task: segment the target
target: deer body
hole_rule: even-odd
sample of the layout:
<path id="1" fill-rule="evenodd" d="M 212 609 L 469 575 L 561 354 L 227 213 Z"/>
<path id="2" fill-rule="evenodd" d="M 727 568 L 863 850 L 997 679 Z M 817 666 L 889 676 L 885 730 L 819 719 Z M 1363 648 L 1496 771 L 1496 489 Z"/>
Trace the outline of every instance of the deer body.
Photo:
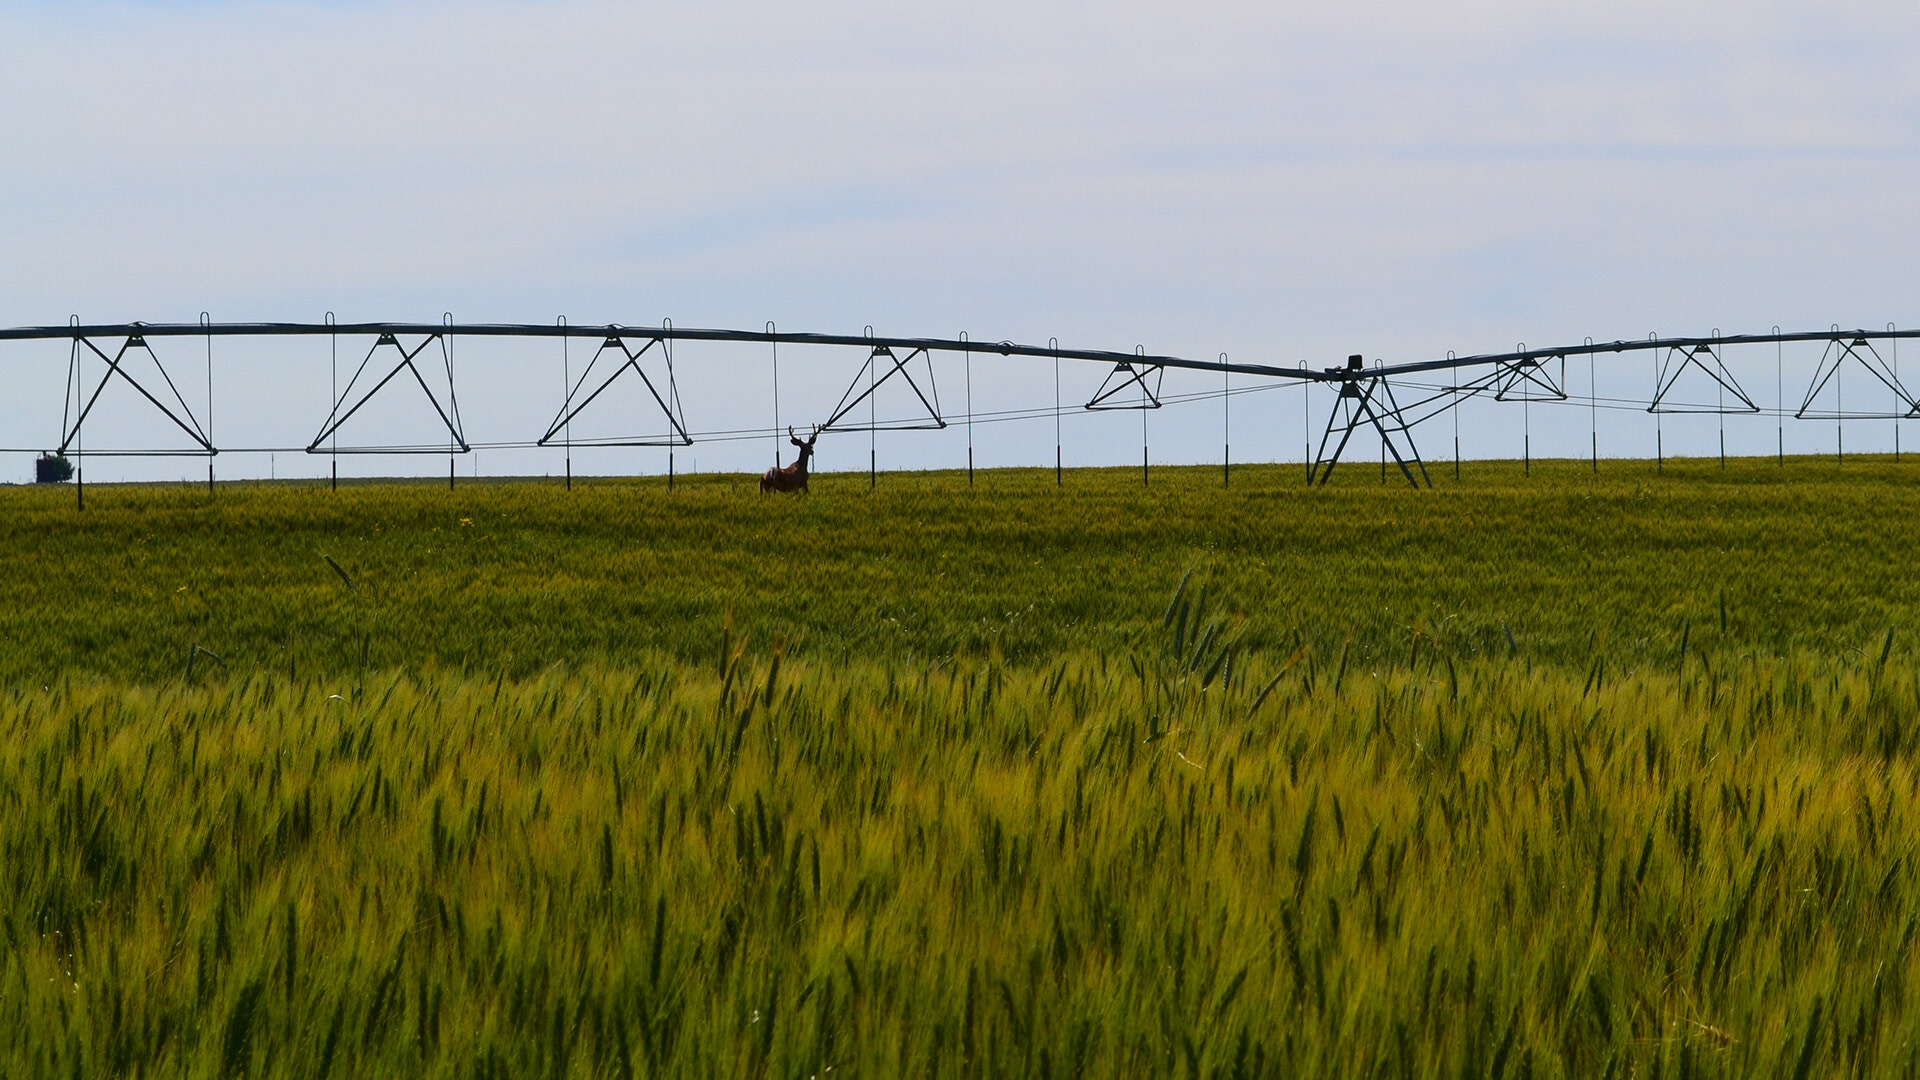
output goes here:
<path id="1" fill-rule="evenodd" d="M 804 492 L 808 491 L 809 463 L 820 429 L 816 426 L 806 440 L 799 439 L 790 426 L 789 430 L 790 442 L 800 450 L 794 464 L 784 467 L 777 466 L 768 470 L 760 480 L 760 492 Z"/>

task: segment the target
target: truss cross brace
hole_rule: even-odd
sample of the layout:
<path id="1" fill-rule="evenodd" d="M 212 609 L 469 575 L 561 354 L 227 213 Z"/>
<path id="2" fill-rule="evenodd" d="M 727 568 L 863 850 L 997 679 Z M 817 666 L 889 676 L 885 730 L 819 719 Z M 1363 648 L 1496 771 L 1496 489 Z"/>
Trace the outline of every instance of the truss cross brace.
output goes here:
<path id="1" fill-rule="evenodd" d="M 412 350 L 405 349 L 392 333 L 381 333 L 334 405 L 325 424 L 307 447 L 307 453 L 450 453 L 455 446 L 460 453 L 470 452 L 471 448 L 464 436 L 454 390 L 452 359 L 443 334 L 430 333 Z M 327 448 L 321 445 L 403 370 L 412 374 L 451 437 L 453 447 L 431 446 L 402 446 Z M 418 369 L 414 361 L 428 346 L 436 341 L 440 343 L 448 385 L 448 401 L 444 407 Z M 382 347 L 391 347 L 401 357 L 394 367 L 351 406 L 342 411 L 342 407 L 372 360 Z"/>
<path id="2" fill-rule="evenodd" d="M 877 422 L 868 426 L 875 430 L 923 430 L 944 429 L 947 425 L 941 414 L 930 354 L 926 348 L 913 348 L 904 358 L 897 355 L 890 346 L 880 345 L 872 348 L 866 361 L 855 376 L 830 418 L 818 429 L 823 432 L 831 430 L 844 431 L 863 429 L 855 425 L 842 426 L 840 422 L 859 404 L 875 394 L 879 388 L 897 375 L 907 384 L 926 411 L 927 419 L 896 422 Z M 927 388 L 923 391 L 909 366 L 917 359 L 925 359 Z M 871 382 L 863 389 L 861 385 L 861 376 L 870 376 Z M 881 360 L 887 360 L 883 374 Z"/>
<path id="3" fill-rule="evenodd" d="M 1565 400 L 1567 396 L 1564 389 L 1564 356 L 1551 358 L 1560 361 L 1560 369 L 1558 373 L 1548 367 L 1547 360 L 1528 358 L 1498 365 L 1492 385 L 1495 389 L 1494 399 L 1503 403 L 1525 397 L 1534 400 Z M 1543 397 L 1533 398 L 1530 391 L 1535 388 L 1543 392 Z"/>
<path id="4" fill-rule="evenodd" d="M 118 350 L 110 357 L 87 337 L 75 337 L 68 375 L 69 395 L 78 389 L 82 346 L 106 364 L 107 370 L 82 407 L 74 415 L 70 426 L 63 421 L 63 431 L 57 453 L 63 455 L 72 447 L 79 435 L 84 422 L 93 410 L 110 380 L 116 375 L 127 383 L 196 444 L 196 449 L 179 452 L 183 454 L 213 456 L 218 452 L 160 361 L 141 334 L 127 336 Z M 164 402 L 131 374 L 123 364 L 130 351 L 145 351 L 177 403 L 177 410 Z M 141 455 L 166 453 L 141 451 Z"/>
<path id="5" fill-rule="evenodd" d="M 1120 361 L 1108 374 L 1099 388 L 1083 407 L 1088 411 L 1141 409 L 1157 409 L 1161 407 L 1160 389 L 1164 378 L 1164 366 L 1130 361 Z M 1140 399 L 1113 403 L 1113 399 L 1131 387 L 1138 387 L 1142 395 Z"/>
<path id="6" fill-rule="evenodd" d="M 666 362 L 667 374 L 665 395 L 640 364 L 641 357 L 656 347 L 668 351 L 663 338 L 651 337 L 636 350 L 628 347 L 624 337 L 616 332 L 610 332 L 570 391 L 559 414 L 538 441 L 539 446 L 549 446 L 579 414 L 629 370 L 638 376 L 666 419 L 670 429 L 665 436 L 591 441 L 583 445 L 618 446 L 687 446 L 694 442 L 686 428 L 684 414 L 680 406 L 670 353 Z M 590 393 L 581 398 L 580 392 L 603 355 L 611 348 L 621 357 L 611 373 Z"/>
<path id="7" fill-rule="evenodd" d="M 1669 347 L 1659 364 L 1656 391 L 1647 411 L 1653 413 L 1757 413 L 1762 410 L 1742 388 L 1711 345 L 1701 344 L 1690 347 Z M 1738 405 L 1673 403 L 1668 396 L 1680 378 L 1690 368 L 1704 372 L 1724 392 L 1733 396 Z"/>
<path id="8" fill-rule="evenodd" d="M 1796 419 L 1895 418 L 1910 418 L 1920 414 L 1920 404 L 1900 382 L 1888 364 L 1863 334 L 1850 337 L 1837 336 L 1830 340 L 1800 408 L 1794 414 Z M 1896 408 L 1889 413 L 1867 412 L 1842 413 L 1838 406 L 1830 412 L 1812 410 L 1816 398 L 1838 374 L 1842 366 L 1850 357 L 1896 395 Z"/>

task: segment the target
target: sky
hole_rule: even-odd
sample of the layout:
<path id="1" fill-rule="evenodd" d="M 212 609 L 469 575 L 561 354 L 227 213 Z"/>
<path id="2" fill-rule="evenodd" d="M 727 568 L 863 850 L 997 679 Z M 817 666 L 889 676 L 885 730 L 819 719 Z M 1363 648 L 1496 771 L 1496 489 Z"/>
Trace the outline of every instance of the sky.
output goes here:
<path id="1" fill-rule="evenodd" d="M 1355 352 L 1390 362 L 1580 340 L 1920 321 L 1909 243 L 1920 220 L 1911 180 L 1920 145 L 1920 8 L 1882 2 L 1345 3 L 770 3 L 0 3 L 0 326 L 107 321 L 390 319 L 655 324 L 955 336 L 1324 366 Z M 232 446 L 304 446 L 327 415 L 331 358 L 311 347 L 217 347 L 216 403 Z M 469 437 L 506 442 L 542 432 L 563 395 L 559 357 L 457 344 Z M 1650 455 L 1655 426 L 1643 412 L 1589 418 L 1549 405 L 1521 420 L 1484 402 L 1462 413 L 1467 456 L 1586 452 L 1590 425 L 1608 454 Z M 751 349 L 677 353 L 690 428 L 772 427 L 770 358 Z M 0 448 L 56 444 L 67 349 L 0 345 L 13 392 L 0 401 Z M 1290 389 L 1234 397 L 1230 419 L 1237 458 L 1298 459 L 1316 404 Z M 783 356 L 782 422 L 821 418 L 858 370 L 858 355 Z M 1224 440 L 1220 401 L 1204 399 L 1150 416 L 1154 461 L 1218 461 Z M 1074 411 L 1063 426 L 1069 465 L 1138 461 L 1139 417 Z M 1051 369 L 986 361 L 972 373 L 977 412 L 1050 406 Z M 975 433 L 984 464 L 1052 464 L 1054 426 L 1050 417 Z M 1736 453 L 1829 448 L 1836 432 L 1766 417 L 1732 420 Z M 1802 390 L 1818 354 L 1729 358 L 1767 407 Z M 965 448 L 954 430 L 881 436 L 884 469 L 956 464 Z M 686 447 L 675 468 L 762 468 L 774 442 Z M 332 462 L 236 452 L 220 463 L 232 475 L 316 475 Z M 134 404 L 103 398 L 95 445 L 148 437 Z M 1594 372 L 1598 396 L 1642 396 L 1652 374 L 1644 357 Z M 459 466 L 483 473 L 556 471 L 552 453 L 495 450 Z M 581 471 L 659 472 L 665 451 L 599 451 L 582 457 Z M 1719 420 L 1669 418 L 1668 451 L 1705 452 Z M 189 475 L 200 466 L 129 460 L 92 465 L 100 478 Z M 1063 398 L 1074 407 L 1105 373 L 1069 366 Z M 1890 421 L 1847 433 L 1850 448 L 1892 442 Z M 952 412 L 965 374 L 944 360 L 937 379 Z M 828 469 L 867 465 L 850 443 L 821 457 Z M 350 468 L 392 473 L 428 464 L 368 457 Z M 1446 458 L 1452 432 L 1421 431 L 1424 453 Z M 0 462 L 0 481 L 30 468 L 17 452 Z M 167 363 L 197 370 L 199 353 L 184 348 Z M 1205 387 L 1168 376 L 1172 393 Z"/>

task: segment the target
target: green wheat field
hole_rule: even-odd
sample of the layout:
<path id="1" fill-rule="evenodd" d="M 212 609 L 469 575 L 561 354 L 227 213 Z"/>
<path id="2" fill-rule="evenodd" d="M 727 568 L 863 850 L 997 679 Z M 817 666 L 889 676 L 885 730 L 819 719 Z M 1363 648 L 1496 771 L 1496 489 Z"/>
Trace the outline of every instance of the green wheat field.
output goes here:
<path id="1" fill-rule="evenodd" d="M 1138 470 L 951 474 L 816 476 L 810 497 L 759 496 L 753 477 L 515 483 L 88 487 L 0 491 L 0 1076 L 950 1077 L 1887 1077 L 1920 1075 L 1920 579 L 1911 562 L 1920 462 L 1744 462 L 1482 464 L 1421 494 L 1359 468 L 1314 491 L 1292 467 L 1156 469 L 1144 488 Z"/>

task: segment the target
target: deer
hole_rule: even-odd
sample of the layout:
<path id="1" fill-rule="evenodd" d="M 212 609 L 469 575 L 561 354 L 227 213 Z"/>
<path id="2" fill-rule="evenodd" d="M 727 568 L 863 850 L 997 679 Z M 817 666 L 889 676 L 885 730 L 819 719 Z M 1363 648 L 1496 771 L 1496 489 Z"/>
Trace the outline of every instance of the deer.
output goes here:
<path id="1" fill-rule="evenodd" d="M 777 466 L 768 470 L 760 480 L 760 492 L 804 492 L 808 490 L 809 462 L 821 428 L 816 425 L 804 441 L 795 434 L 794 428 L 789 427 L 790 442 L 800 450 L 794 464 L 784 467 Z"/>

